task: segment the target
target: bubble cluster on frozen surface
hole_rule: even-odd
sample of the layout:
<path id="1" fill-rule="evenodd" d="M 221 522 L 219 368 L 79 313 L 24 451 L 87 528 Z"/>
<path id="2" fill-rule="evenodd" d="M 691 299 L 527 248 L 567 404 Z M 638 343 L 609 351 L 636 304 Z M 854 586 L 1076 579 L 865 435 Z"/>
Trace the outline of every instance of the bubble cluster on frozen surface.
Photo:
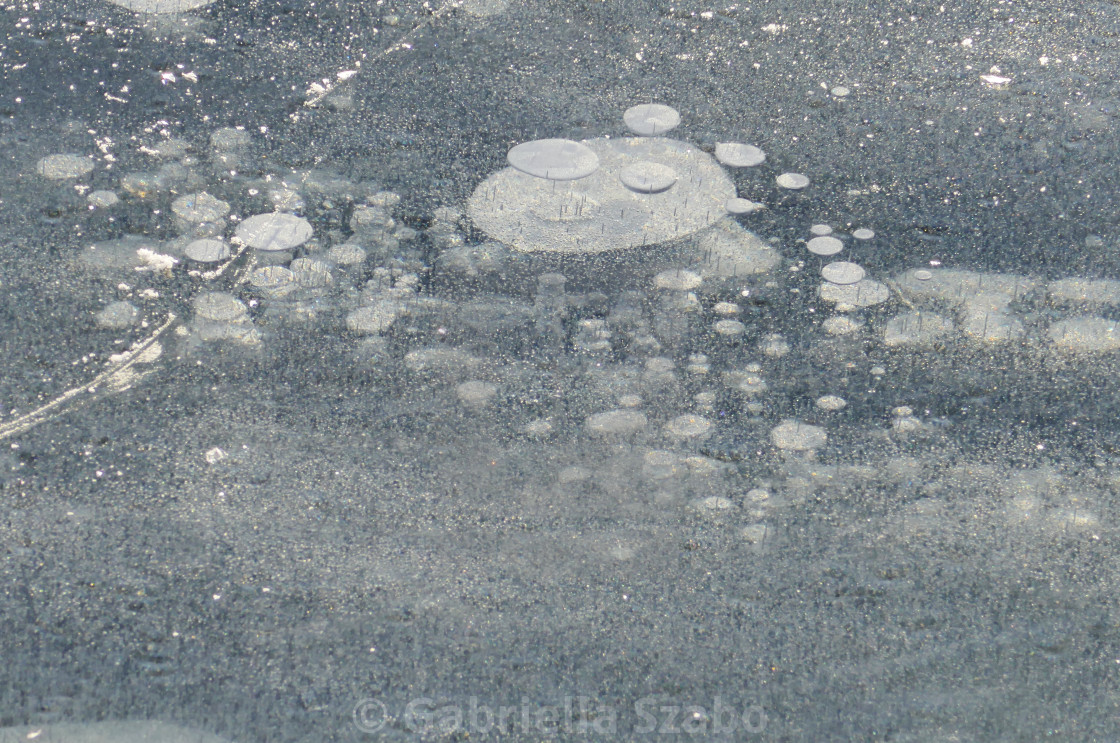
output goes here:
<path id="1" fill-rule="evenodd" d="M 578 143 L 565 140 L 545 140 L 518 145 L 510 151 L 511 167 L 494 173 L 477 186 L 468 203 L 468 213 L 474 225 L 492 238 L 521 251 L 584 254 L 639 247 L 685 238 L 725 216 L 727 202 L 736 197 L 734 186 L 714 158 L 688 143 L 656 136 L 591 139 Z"/>

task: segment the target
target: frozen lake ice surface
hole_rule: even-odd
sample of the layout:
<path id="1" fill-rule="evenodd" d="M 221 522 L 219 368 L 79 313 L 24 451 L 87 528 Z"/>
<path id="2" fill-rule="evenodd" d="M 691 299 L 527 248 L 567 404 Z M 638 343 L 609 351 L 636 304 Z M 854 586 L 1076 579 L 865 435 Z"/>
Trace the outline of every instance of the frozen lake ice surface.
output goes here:
<path id="1" fill-rule="evenodd" d="M 1120 252 L 1117 131 L 1120 6 L 1099 4 L 1089 13 L 1055 0 L 994 4 L 911 2 L 614 3 L 543 0 L 253 0 L 0 0 L 0 493 L 3 509 L 0 741 L 857 740 L 1109 740 L 1119 736 Z"/>

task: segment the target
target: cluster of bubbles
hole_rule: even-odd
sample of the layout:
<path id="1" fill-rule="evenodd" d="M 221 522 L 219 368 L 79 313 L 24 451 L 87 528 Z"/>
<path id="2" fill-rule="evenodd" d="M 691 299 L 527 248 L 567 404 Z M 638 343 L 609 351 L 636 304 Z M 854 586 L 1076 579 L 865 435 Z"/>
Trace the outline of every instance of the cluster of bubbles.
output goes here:
<path id="1" fill-rule="evenodd" d="M 87 197 L 90 209 L 110 215 L 136 204 L 149 205 L 154 219 L 166 202 L 172 236 L 166 239 L 130 234 L 89 244 L 77 256 L 78 265 L 113 282 L 123 298 L 110 302 L 94 316 L 99 327 L 118 330 L 149 324 L 137 303 L 155 308 L 170 280 L 183 276 L 200 290 L 192 303 L 193 320 L 177 331 L 205 344 L 222 340 L 256 346 L 263 336 L 254 329 L 259 320 L 284 322 L 312 320 L 324 312 L 337 315 L 341 307 L 359 308 L 375 291 L 362 292 L 362 283 L 372 279 L 381 287 L 386 272 L 401 273 L 401 266 L 419 266 L 400 245 L 414 239 L 417 233 L 396 223 L 391 214 L 400 197 L 369 184 L 355 184 L 330 172 L 270 173 L 253 171 L 252 139 L 244 129 L 215 129 L 202 152 L 188 141 L 168 137 L 142 149 L 144 153 L 163 163 L 154 171 L 129 171 L 118 179 L 116 188 L 94 190 L 82 181 L 98 176 L 91 158 L 68 153 L 44 156 L 37 164 L 37 172 L 45 178 L 76 185 Z M 350 210 L 347 238 L 317 239 L 309 216 L 337 215 L 344 207 Z M 251 210 L 255 203 L 272 209 L 244 217 L 236 213 L 231 201 Z M 374 258 L 398 257 L 392 267 L 371 270 L 371 253 Z"/>
<path id="2" fill-rule="evenodd" d="M 1120 337 L 1116 322 L 1105 315 L 1107 311 L 1120 306 L 1120 282 L 1108 279 L 1066 278 L 1047 282 L 1024 276 L 941 268 L 908 270 L 895 278 L 900 295 L 913 308 L 890 318 L 883 330 L 884 343 L 894 346 L 927 346 L 961 336 L 987 344 L 1024 344 L 1061 353 L 1101 353 L 1120 349 Z M 1063 309 L 1070 313 L 1046 323 L 1033 323 L 1026 319 L 1044 308 Z"/>
<path id="3" fill-rule="evenodd" d="M 764 163 L 766 154 L 756 146 L 735 141 L 717 144 L 714 158 L 691 144 L 663 136 L 680 124 L 680 113 L 663 104 L 642 104 L 626 110 L 622 121 L 637 136 L 586 140 L 544 139 L 518 144 L 508 152 L 509 167 L 491 175 L 476 188 L 467 207 L 472 223 L 495 239 L 520 251 L 585 254 L 638 247 L 685 239 L 723 219 L 728 214 L 747 214 L 762 206 L 736 195 L 734 185 L 723 168 L 750 168 Z M 794 173 L 781 173 L 776 180 L 780 187 L 798 190 L 809 186 L 807 177 Z"/>
<path id="4" fill-rule="evenodd" d="M 777 330 L 777 319 L 746 311 L 757 293 L 792 297 L 808 314 L 813 306 L 830 306 L 832 315 L 810 321 L 833 340 L 871 341 L 885 353 L 955 341 L 992 344 L 1029 341 L 1049 353 L 1100 353 L 1120 349 L 1120 335 L 1106 314 L 1082 310 L 1120 306 L 1120 282 L 1074 278 L 1052 281 L 929 266 L 878 279 L 849 255 L 855 245 L 879 239 L 867 226 L 840 233 L 827 224 L 810 225 L 802 256 L 748 230 L 745 222 L 765 205 L 738 191 L 729 173 L 766 164 L 766 153 L 753 143 L 717 143 L 712 154 L 665 135 L 681 123 L 679 112 L 658 103 L 628 109 L 622 119 L 635 136 L 586 140 L 543 139 L 511 147 L 507 166 L 480 182 L 463 210 L 448 206 L 435 209 L 420 232 L 398 222 L 399 195 L 328 172 L 253 172 L 252 137 L 243 129 L 215 130 L 201 159 L 190 143 L 166 138 L 145 150 L 164 163 L 153 172 L 126 172 L 115 189 L 88 190 L 89 208 L 112 211 L 124 200 L 169 201 L 173 237 L 162 240 L 130 234 L 89 245 L 78 258 L 85 267 L 120 279 L 120 293 L 94 315 L 98 326 L 116 331 L 152 322 L 135 302 L 159 298 L 159 286 L 137 290 L 135 277 L 188 276 L 196 288 L 187 321 L 176 329 L 184 348 L 261 347 L 276 328 L 297 326 L 347 334 L 358 352 L 353 363 L 401 370 L 447 388 L 467 415 L 483 415 L 500 403 L 511 432 L 537 442 L 573 436 L 633 451 L 652 480 L 687 482 L 698 514 L 744 514 L 746 532 L 764 535 L 767 481 L 750 482 L 754 497 L 740 504 L 697 484 L 726 477 L 730 460 L 712 443 L 748 420 L 765 425 L 765 446 L 780 460 L 805 461 L 830 448 L 830 422 L 849 410 L 848 399 L 830 392 L 805 401 L 780 402 L 773 380 L 805 344 Z M 526 382 L 512 371 L 526 342 L 542 374 L 564 370 L 585 393 L 563 416 L 510 403 L 509 390 Z M 96 176 L 92 158 L 64 153 L 42 157 L 36 171 L 44 178 L 70 183 Z M 902 437 L 925 430 L 909 405 L 884 409 L 887 431 Z M 1020 316 L 1040 303 L 1080 310 L 1041 326 Z M 598 278 L 584 276 L 575 292 L 564 262 L 596 255 Z M 610 272 L 612 261 L 636 255 L 648 258 L 631 277 Z M 812 185 L 803 174 L 783 172 L 774 176 L 777 188 L 800 190 Z M 813 265 L 821 277 L 810 297 L 790 282 Z M 247 173 L 235 181 L 213 177 L 244 167 Z M 881 376 L 885 369 L 869 363 L 868 374 Z M 565 469 L 564 483 L 582 480 Z"/>

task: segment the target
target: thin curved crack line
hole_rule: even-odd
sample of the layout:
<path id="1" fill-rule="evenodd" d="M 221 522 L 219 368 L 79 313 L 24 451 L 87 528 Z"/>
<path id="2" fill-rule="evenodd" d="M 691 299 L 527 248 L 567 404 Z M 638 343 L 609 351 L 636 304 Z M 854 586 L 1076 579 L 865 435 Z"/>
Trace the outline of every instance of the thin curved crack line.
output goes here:
<path id="1" fill-rule="evenodd" d="M 0 425 L 0 440 L 22 433 L 40 424 L 64 415 L 93 398 L 82 397 L 83 393 L 94 394 L 101 386 L 111 383 L 115 377 L 140 362 L 144 351 L 152 347 L 177 322 L 177 316 L 173 313 L 169 313 L 163 324 L 158 327 L 155 332 L 122 355 L 122 359 L 95 376 L 91 381 L 68 390 L 50 402 L 10 422 Z"/>
<path id="2" fill-rule="evenodd" d="M 411 49 L 410 40 L 423 29 L 429 26 L 435 21 L 457 9 L 463 4 L 463 0 L 451 0 L 433 12 L 426 18 L 404 34 L 393 44 L 375 55 L 372 61 L 388 56 L 398 51 Z M 328 95 L 336 91 L 360 75 L 360 70 L 352 75 L 341 80 L 339 85 L 330 85 L 314 84 L 308 91 L 315 93 L 304 102 L 305 107 L 316 107 Z"/>
<path id="3" fill-rule="evenodd" d="M 16 435 L 61 416 L 92 400 L 92 394 L 106 384 L 141 361 L 143 353 L 169 332 L 180 320 L 174 312 L 169 312 L 163 323 L 150 335 L 124 353 L 120 361 L 110 366 L 88 382 L 68 390 L 44 405 L 16 419 L 0 425 L 0 440 Z M 218 269 L 204 273 L 203 277 L 209 280 L 220 278 L 247 252 L 248 246 L 243 244 L 236 254 Z M 236 272 L 232 284 L 240 284 L 253 265 L 253 261 L 249 261 Z M 124 390 L 108 387 L 107 394 Z M 80 397 L 83 392 L 90 393 L 90 397 Z"/>

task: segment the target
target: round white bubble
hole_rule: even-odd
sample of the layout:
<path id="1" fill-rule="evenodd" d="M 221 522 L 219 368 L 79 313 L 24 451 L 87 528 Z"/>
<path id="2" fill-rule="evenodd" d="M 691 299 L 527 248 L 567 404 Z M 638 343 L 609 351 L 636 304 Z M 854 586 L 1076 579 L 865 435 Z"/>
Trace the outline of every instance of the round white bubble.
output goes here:
<path id="1" fill-rule="evenodd" d="M 738 304 L 722 301 L 713 305 L 713 311 L 718 315 L 729 317 L 733 317 L 741 312 L 741 308 Z"/>
<path id="2" fill-rule="evenodd" d="M 715 150 L 715 157 L 721 164 L 732 167 L 748 167 L 757 166 L 766 160 L 765 152 L 757 146 L 741 143 L 717 143 Z"/>
<path id="3" fill-rule="evenodd" d="M 624 111 L 623 120 L 627 127 L 636 134 L 643 136 L 657 136 L 672 130 L 680 124 L 681 118 L 679 112 L 669 106 L 661 104 L 639 104 Z"/>
<path id="4" fill-rule="evenodd" d="M 822 277 L 827 281 L 841 285 L 854 284 L 862 280 L 865 276 L 865 270 L 859 265 L 855 263 L 847 261 L 834 261 L 824 266 L 821 271 Z"/>
<path id="5" fill-rule="evenodd" d="M 783 188 L 791 190 L 800 190 L 806 188 L 810 183 L 809 178 L 803 174 L 795 173 L 783 173 L 776 177 L 776 184 Z"/>
<path id="6" fill-rule="evenodd" d="M 813 254 L 821 256 L 829 256 L 834 255 L 842 251 L 844 246 L 843 242 L 839 239 L 835 237 L 827 235 L 813 237 L 807 243 L 806 248 Z"/>
<path id="7" fill-rule="evenodd" d="M 229 247 L 221 240 L 208 238 L 195 240 L 187 244 L 183 252 L 188 259 L 202 263 L 211 263 L 218 262 L 228 259 L 231 254 Z"/>
<path id="8" fill-rule="evenodd" d="M 507 160 L 512 167 L 522 172 L 538 178 L 557 181 L 575 180 L 587 177 L 599 167 L 599 159 L 595 152 L 582 143 L 564 139 L 543 139 L 523 143 L 511 148 L 507 154 Z"/>
<path id="9" fill-rule="evenodd" d="M 250 217 L 238 225 L 235 235 L 240 241 L 257 250 L 264 251 L 283 251 L 295 248 L 307 241 L 313 235 L 313 229 L 307 220 L 292 214 L 280 213 L 269 213 Z"/>
<path id="10" fill-rule="evenodd" d="M 761 210 L 765 208 L 763 204 L 739 197 L 736 197 L 728 200 L 725 204 L 725 209 L 729 214 L 738 215 L 750 214 Z"/>
<path id="11" fill-rule="evenodd" d="M 818 398 L 815 402 L 816 406 L 822 410 L 831 412 L 841 410 L 847 406 L 847 402 L 844 398 L 834 395 L 826 395 Z"/>

